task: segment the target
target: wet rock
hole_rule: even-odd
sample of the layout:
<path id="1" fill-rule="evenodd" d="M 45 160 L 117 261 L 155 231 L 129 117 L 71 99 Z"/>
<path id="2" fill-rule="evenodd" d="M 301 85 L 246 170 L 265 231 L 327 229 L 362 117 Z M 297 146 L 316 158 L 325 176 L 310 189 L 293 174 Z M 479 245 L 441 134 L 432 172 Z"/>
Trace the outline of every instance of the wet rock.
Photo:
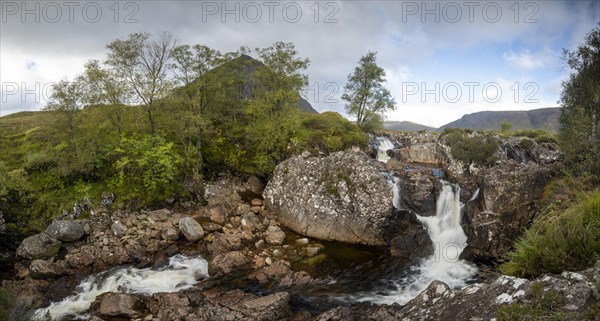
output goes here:
<path id="1" fill-rule="evenodd" d="M 204 319 L 194 318 L 192 313 L 193 313 L 194 308 L 199 306 L 203 303 L 204 297 L 200 289 L 190 289 L 176 293 L 158 293 L 154 294 L 149 298 L 144 298 L 144 303 L 157 320 L 206 320 Z"/>
<path id="2" fill-rule="evenodd" d="M 397 215 L 397 230 L 390 235 L 390 254 L 396 257 L 400 257 L 408 259 L 415 259 L 427 256 L 433 252 L 433 244 L 426 230 L 421 222 L 416 218 L 415 214 L 407 211 L 399 211 Z"/>
<path id="3" fill-rule="evenodd" d="M 353 311 L 348 307 L 338 307 L 323 313 L 316 318 L 315 321 L 354 321 L 358 319 L 355 319 Z"/>
<path id="4" fill-rule="evenodd" d="M 191 242 L 197 242 L 202 239 L 204 235 L 204 231 L 201 225 L 194 219 L 190 217 L 184 217 L 179 222 L 179 228 L 187 240 Z"/>
<path id="5" fill-rule="evenodd" d="M 296 245 L 301 245 L 299 246 L 305 245 L 309 243 L 309 240 L 306 238 L 301 238 L 296 240 L 295 241 Z"/>
<path id="6" fill-rule="evenodd" d="M 57 254 L 62 244 L 61 241 L 58 240 L 45 233 L 41 233 L 29 237 L 23 240 L 16 252 L 18 256 L 28 259 L 32 260 L 39 259 L 47 259 L 51 258 Z"/>
<path id="7" fill-rule="evenodd" d="M 290 158 L 277 166 L 264 192 L 265 206 L 277 212 L 279 221 L 282 225 L 300 234 L 319 239 L 371 245 L 386 245 L 383 235 L 388 226 L 393 215 L 392 191 L 386 179 L 379 171 L 373 160 L 364 153 L 356 151 L 335 152 L 325 157 L 303 157 L 302 155 Z"/>
<path id="8" fill-rule="evenodd" d="M 111 231 L 115 237 L 116 236 L 117 238 L 121 238 L 126 235 L 128 229 L 127 228 L 123 223 L 119 221 L 115 221 L 111 226 Z"/>
<path id="9" fill-rule="evenodd" d="M 243 269 L 248 267 L 252 260 L 251 258 L 238 251 L 234 251 L 223 254 L 218 255 L 210 261 L 209 266 L 209 274 L 213 276 L 227 274 L 229 274 L 234 271 L 238 272 Z"/>
<path id="10" fill-rule="evenodd" d="M 436 184 L 439 179 L 435 176 L 434 172 L 431 168 L 421 167 L 410 167 L 399 172 L 400 180 L 399 179 L 400 190 L 403 192 L 400 194 L 402 205 L 405 208 L 413 211 L 423 216 L 430 216 L 435 215 L 436 207 L 436 195 L 437 193 Z"/>
<path id="11" fill-rule="evenodd" d="M 76 241 L 82 238 L 85 234 L 83 227 L 80 223 L 76 221 L 72 221 L 58 220 L 59 221 L 54 221 L 47 227 L 46 232 L 49 235 L 61 241 L 67 242 L 71 242 Z"/>
<path id="12" fill-rule="evenodd" d="M 280 260 L 273 262 L 269 256 L 265 260 L 266 266 L 254 273 L 254 278 L 259 281 L 260 284 L 270 284 L 277 287 L 289 289 L 294 288 L 301 288 L 313 283 L 313 280 L 308 273 L 302 271 L 296 272 L 291 270 L 290 262 Z"/>
<path id="13" fill-rule="evenodd" d="M 258 297 L 255 295 L 243 292 L 239 290 L 224 291 L 220 290 L 209 290 L 205 292 L 205 303 L 201 306 L 185 320 L 236 321 L 234 320 L 263 321 L 288 320 L 290 316 L 289 295 L 285 292 L 276 293 L 263 297 Z"/>
<path id="14" fill-rule="evenodd" d="M 58 264 L 44 260 L 39 260 L 39 259 L 31 262 L 29 269 L 30 269 L 30 273 L 31 277 L 38 279 L 54 278 L 63 274 L 64 272 L 61 266 Z"/>
<path id="15" fill-rule="evenodd" d="M 270 244 L 279 245 L 283 244 L 286 235 L 285 234 L 279 227 L 275 226 L 269 226 L 267 229 L 265 238 L 266 242 Z"/>
<path id="16" fill-rule="evenodd" d="M 242 313 L 255 320 L 282 320 L 288 317 L 290 313 L 289 305 L 290 297 L 287 292 L 280 292 L 274 294 L 246 301 L 242 305 Z"/>
<path id="17" fill-rule="evenodd" d="M 311 257 L 313 257 L 317 255 L 321 251 L 321 247 L 312 246 L 308 246 L 306 249 L 306 256 Z"/>
<path id="18" fill-rule="evenodd" d="M 119 293 L 106 293 L 97 297 L 91 306 L 91 310 L 93 311 L 101 317 L 135 317 L 140 316 L 143 308 L 142 302 L 134 295 Z"/>

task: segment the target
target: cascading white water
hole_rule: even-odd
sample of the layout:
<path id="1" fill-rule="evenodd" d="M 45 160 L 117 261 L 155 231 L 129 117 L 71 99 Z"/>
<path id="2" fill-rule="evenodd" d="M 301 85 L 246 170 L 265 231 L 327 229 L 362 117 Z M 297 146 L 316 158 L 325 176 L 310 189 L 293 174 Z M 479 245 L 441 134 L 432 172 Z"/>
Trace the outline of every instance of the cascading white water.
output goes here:
<path id="1" fill-rule="evenodd" d="M 460 224 L 461 220 L 461 204 L 459 200 L 460 190 L 458 186 L 442 181 L 442 189 L 437 202 L 436 215 L 431 217 L 416 216 L 426 227 L 429 235 L 434 245 L 434 254 L 423 260 L 418 266 L 414 267 L 412 275 L 406 278 L 392 281 L 396 289 L 382 294 L 382 292 L 359 295 L 355 297 L 360 301 L 369 301 L 380 304 L 391 304 L 396 303 L 405 304 L 427 288 L 432 281 L 439 280 L 454 288 L 464 287 L 467 281 L 473 277 L 477 271 L 476 267 L 458 258 L 467 244 L 467 238 Z"/>
<path id="2" fill-rule="evenodd" d="M 391 158 L 387 155 L 387 151 L 394 148 L 394 144 L 387 138 L 382 136 L 379 136 L 374 139 L 375 143 L 374 146 L 377 151 L 377 160 L 386 163 Z M 399 182 L 399 178 L 395 176 L 391 173 L 385 175 L 387 180 L 390 185 L 392 189 L 393 195 L 393 206 L 398 209 L 400 208 L 400 197 Z"/>
<path id="3" fill-rule="evenodd" d="M 181 255 L 177 255 L 170 258 L 169 266 L 159 270 L 130 268 L 120 268 L 104 272 L 87 278 L 79 284 L 77 294 L 68 297 L 60 302 L 52 303 L 49 307 L 37 310 L 34 315 L 34 320 L 61 320 L 67 317 L 78 320 L 85 320 L 89 319 L 88 311 L 92 302 L 101 294 L 111 292 L 146 294 L 176 292 L 190 288 L 202 278 L 208 277 L 208 262 L 200 257 L 190 258 Z"/>
<path id="4" fill-rule="evenodd" d="M 394 144 L 387 138 L 382 136 L 379 136 L 374 139 L 375 143 L 374 146 L 377 151 L 377 154 L 376 159 L 379 161 L 386 163 L 390 158 L 387 154 L 387 151 L 394 148 Z"/>

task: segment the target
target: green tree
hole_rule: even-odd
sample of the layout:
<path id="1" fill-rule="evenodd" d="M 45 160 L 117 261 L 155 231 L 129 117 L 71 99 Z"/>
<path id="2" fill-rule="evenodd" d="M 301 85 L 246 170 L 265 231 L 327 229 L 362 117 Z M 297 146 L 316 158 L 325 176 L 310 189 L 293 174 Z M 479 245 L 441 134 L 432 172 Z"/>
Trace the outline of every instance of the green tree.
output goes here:
<path id="1" fill-rule="evenodd" d="M 600 80 L 600 34 L 600 24 L 586 36 L 585 43 L 579 45 L 575 51 L 564 50 L 563 56 L 571 72 L 569 79 L 562 83 L 561 103 L 563 107 L 560 119 L 561 127 L 559 133 L 559 140 L 566 155 L 567 162 L 577 171 L 597 174 L 600 173 Z"/>
<path id="2" fill-rule="evenodd" d="M 176 42 L 169 33 L 163 32 L 154 39 L 147 33 L 138 33 L 130 34 L 128 38 L 124 40 L 117 39 L 106 46 L 109 51 L 106 63 L 113 68 L 119 77 L 129 86 L 145 109 L 150 126 L 151 133 L 156 133 L 156 127 L 155 112 L 157 100 L 166 96 L 174 86 L 169 76 L 170 63 Z"/>
<path id="3" fill-rule="evenodd" d="M 178 82 L 185 86 L 189 84 L 210 70 L 214 68 L 223 62 L 223 56 L 220 51 L 208 47 L 204 45 L 197 44 L 192 47 L 188 45 L 181 45 L 174 48 L 172 55 L 174 63 L 171 64 L 176 78 Z"/>
<path id="4" fill-rule="evenodd" d="M 90 60 L 85 64 L 83 74 L 79 76 L 84 88 L 84 102 L 88 105 L 96 105 L 101 104 L 105 105 L 106 115 L 115 128 L 118 132 L 120 137 L 123 133 L 123 125 L 122 121 L 123 115 L 123 110 L 122 105 L 128 101 L 131 95 L 125 83 L 117 75 L 114 71 L 103 67 L 98 60 Z"/>
<path id="5" fill-rule="evenodd" d="M 505 119 L 506 120 L 502 120 L 500 124 L 501 130 L 503 132 L 508 132 L 513 126 L 511 122 Z"/>
<path id="6" fill-rule="evenodd" d="M 64 125 L 68 138 L 70 144 L 74 144 L 76 127 L 76 121 L 75 117 L 78 112 L 83 106 L 84 88 L 78 78 L 73 81 L 69 81 L 65 78 L 51 85 L 51 93 L 47 105 L 43 110 L 50 111 L 56 111 L 63 115 Z"/>
<path id="7" fill-rule="evenodd" d="M 382 86 L 385 81 L 385 70 L 376 64 L 376 52 L 369 52 L 360 59 L 358 64 L 353 73 L 348 76 L 348 82 L 344 88 L 344 93 L 341 98 L 347 102 L 346 109 L 349 115 L 356 117 L 356 123 L 362 129 L 368 131 L 372 130 L 381 125 L 386 111 L 395 109 L 395 101 L 388 90 Z"/>

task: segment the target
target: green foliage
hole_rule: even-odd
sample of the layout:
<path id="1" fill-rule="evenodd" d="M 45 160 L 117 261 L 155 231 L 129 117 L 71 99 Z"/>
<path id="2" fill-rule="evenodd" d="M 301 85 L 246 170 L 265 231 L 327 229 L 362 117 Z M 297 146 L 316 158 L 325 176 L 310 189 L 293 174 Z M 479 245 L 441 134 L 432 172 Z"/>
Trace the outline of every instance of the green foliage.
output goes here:
<path id="1" fill-rule="evenodd" d="M 572 71 L 569 79 L 562 84 L 561 103 L 563 107 L 561 115 L 559 119 L 561 127 L 558 135 L 562 149 L 565 153 L 567 166 L 576 173 L 600 174 L 600 80 L 598 76 L 600 72 L 600 23 L 586 36 L 586 42 L 573 51 L 564 50 L 564 58 L 568 66 Z"/>
<path id="2" fill-rule="evenodd" d="M 487 137 L 477 133 L 471 133 L 458 129 L 446 129 L 444 132 L 445 143 L 451 148 L 452 157 L 465 163 L 467 172 L 471 164 L 479 164 L 483 165 L 492 162 L 492 157 L 499 147 L 497 140 L 493 137 Z"/>
<path id="3" fill-rule="evenodd" d="M 7 293 L 7 292 L 4 288 L 0 287 L 0 321 L 8 321 L 9 319 L 10 311 L 12 307 L 12 299 L 11 295 Z"/>
<path id="4" fill-rule="evenodd" d="M 356 122 L 359 127 L 365 131 L 381 129 L 384 115 L 387 110 L 392 110 L 396 109 L 395 102 L 390 93 L 383 85 L 385 81 L 385 70 L 376 64 L 376 52 L 369 52 L 360 59 L 358 64 L 353 73 L 348 76 L 348 82 L 344 88 L 344 93 L 341 98 L 347 102 L 346 109 L 349 115 L 356 117 Z"/>
<path id="5" fill-rule="evenodd" d="M 135 196 L 141 196 L 145 193 L 152 195 L 167 195 L 177 189 L 177 179 L 181 178 L 182 174 L 179 167 L 182 161 L 181 156 L 175 151 L 174 144 L 159 136 L 145 135 L 140 136 L 128 137 L 122 137 L 122 145 L 116 148 L 115 152 L 118 158 L 114 165 L 117 172 L 112 182 L 113 186 L 120 188 L 127 188 L 135 192 Z"/>
<path id="6" fill-rule="evenodd" d="M 305 150 L 327 152 L 341 150 L 355 145 L 366 146 L 366 136 L 359 128 L 336 113 L 315 115 L 299 113 L 300 92 L 309 80 L 304 73 L 310 60 L 299 58 L 293 44 L 280 42 L 256 51 L 262 62 L 249 57 L 250 50 L 244 47 L 236 52 L 222 54 L 218 51 L 202 45 L 173 47 L 174 41 L 167 33 L 153 37 L 145 32 L 112 41 L 107 47 L 109 51 L 105 61 L 89 60 L 84 67 L 84 71 L 71 82 L 64 80 L 55 85 L 50 105 L 43 112 L 14 114 L 0 118 L 0 179 L 0 208 L 10 228 L 18 234 L 29 234 L 43 230 L 48 222 L 81 199 L 98 199 L 102 192 L 111 191 L 117 195 L 118 204 L 137 207 L 150 205 L 171 196 L 190 197 L 187 188 L 207 175 L 224 171 L 269 176 L 276 165 L 287 157 Z M 184 86 L 173 89 L 176 83 Z"/>
<path id="7" fill-rule="evenodd" d="M 300 127 L 292 139 L 294 152 L 300 153 L 304 150 L 308 150 L 314 153 L 321 152 L 329 153 L 330 152 L 344 150 L 352 146 L 357 146 L 362 147 L 367 145 L 367 137 L 356 125 L 342 117 L 339 113 L 331 112 L 325 112 L 321 114 L 302 114 Z"/>
<path id="8" fill-rule="evenodd" d="M 544 130 L 540 129 L 534 129 L 530 130 L 519 130 L 513 131 L 502 136 L 505 137 L 525 137 L 530 138 L 534 140 L 539 144 L 544 143 L 554 143 L 558 144 L 558 141 L 555 135 Z"/>
<path id="9" fill-rule="evenodd" d="M 506 120 L 501 121 L 500 126 L 502 132 L 508 132 L 513 126 L 511 122 L 505 119 Z"/>
<path id="10" fill-rule="evenodd" d="M 527 230 L 522 238 L 516 243 L 514 251 L 509 254 L 509 261 L 503 264 L 500 268 L 503 273 L 523 277 L 534 277 L 544 273 L 559 273 L 566 270 L 573 271 L 584 269 L 592 265 L 600 256 L 600 203 L 600 191 L 580 196 L 579 203 L 564 211 L 560 209 L 550 211 L 544 215 L 537 217 L 532 226 Z"/>

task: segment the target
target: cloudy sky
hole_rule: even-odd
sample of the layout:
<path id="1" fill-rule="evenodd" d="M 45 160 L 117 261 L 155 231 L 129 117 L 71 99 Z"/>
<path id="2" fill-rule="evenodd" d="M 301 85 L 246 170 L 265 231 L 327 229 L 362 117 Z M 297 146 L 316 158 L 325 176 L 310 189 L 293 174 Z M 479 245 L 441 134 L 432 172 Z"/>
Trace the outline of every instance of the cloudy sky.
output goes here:
<path id="1" fill-rule="evenodd" d="M 387 86 L 397 101 L 397 109 L 387 114 L 387 120 L 406 120 L 433 126 L 439 126 L 473 112 L 486 110 L 524 110 L 557 106 L 561 82 L 568 74 L 560 55 L 563 48 L 574 49 L 600 21 L 600 1 L 298 1 L 30 1 L 24 2 L 3 0 L 0 4 L 0 79 L 1 87 L 0 116 L 24 110 L 38 110 L 43 107 L 49 84 L 66 77 L 70 79 L 82 71 L 84 63 L 90 59 L 104 59 L 106 52 L 105 45 L 111 41 L 139 31 L 154 33 L 169 31 L 183 44 L 203 44 L 224 52 L 237 50 L 242 44 L 252 48 L 268 46 L 277 41 L 293 42 L 301 56 L 311 59 L 309 70 L 310 86 L 304 94 L 318 111 L 337 111 L 344 114 L 344 105 L 340 98 L 348 75 L 367 51 L 377 51 L 378 64 L 387 71 Z"/>

